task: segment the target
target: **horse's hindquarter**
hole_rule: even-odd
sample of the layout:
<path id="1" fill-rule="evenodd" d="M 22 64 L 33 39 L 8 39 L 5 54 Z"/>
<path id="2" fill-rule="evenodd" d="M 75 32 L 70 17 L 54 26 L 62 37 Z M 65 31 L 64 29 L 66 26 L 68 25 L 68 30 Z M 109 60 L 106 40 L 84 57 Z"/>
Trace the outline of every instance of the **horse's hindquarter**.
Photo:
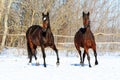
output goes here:
<path id="1" fill-rule="evenodd" d="M 42 31 L 41 27 L 38 25 L 35 25 L 31 26 L 28 30 L 28 34 L 26 36 L 30 39 L 26 39 L 29 41 L 30 44 L 30 42 L 35 45 L 38 46 L 40 46 L 41 36 L 40 36 Z"/>
<path id="2" fill-rule="evenodd" d="M 33 34 L 32 35 L 32 40 L 35 45 L 40 46 L 42 42 L 41 33 L 42 33 L 41 29 L 40 29 L 36 30 L 37 31 Z"/>

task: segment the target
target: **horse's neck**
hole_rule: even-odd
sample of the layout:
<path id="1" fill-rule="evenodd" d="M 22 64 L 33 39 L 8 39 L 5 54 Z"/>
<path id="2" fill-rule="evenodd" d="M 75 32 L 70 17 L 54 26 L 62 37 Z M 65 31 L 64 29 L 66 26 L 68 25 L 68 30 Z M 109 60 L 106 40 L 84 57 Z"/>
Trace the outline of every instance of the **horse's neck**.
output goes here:
<path id="1" fill-rule="evenodd" d="M 87 25 L 86 30 L 86 32 L 91 32 L 90 25 Z"/>
<path id="2" fill-rule="evenodd" d="M 48 33 L 51 32 L 51 28 L 49 27 L 48 27 L 46 32 Z"/>
<path id="3" fill-rule="evenodd" d="M 51 37 L 51 29 L 49 28 L 47 28 L 46 33 L 46 37 L 47 39 L 50 35 Z"/>
<path id="4" fill-rule="evenodd" d="M 51 28 L 49 24 L 47 27 L 48 28 L 46 29 L 51 31 Z"/>
<path id="5" fill-rule="evenodd" d="M 47 28 L 51 30 L 50 24 L 50 20 L 48 20 L 48 24 Z"/>
<path id="6" fill-rule="evenodd" d="M 87 28 L 86 26 L 86 30 L 85 34 L 86 36 L 91 37 L 93 34 L 90 28 L 90 26 L 88 26 Z"/>
<path id="7" fill-rule="evenodd" d="M 48 23 L 47 28 L 45 32 L 45 36 L 43 37 L 48 38 L 51 33 L 50 21 L 48 21 Z"/>

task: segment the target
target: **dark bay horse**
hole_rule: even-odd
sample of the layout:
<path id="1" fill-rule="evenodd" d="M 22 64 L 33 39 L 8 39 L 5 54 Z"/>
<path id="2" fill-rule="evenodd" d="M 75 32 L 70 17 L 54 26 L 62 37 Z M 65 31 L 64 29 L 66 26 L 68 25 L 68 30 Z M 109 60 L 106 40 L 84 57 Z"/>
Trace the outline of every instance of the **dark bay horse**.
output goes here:
<path id="1" fill-rule="evenodd" d="M 87 55 L 88 63 L 89 63 L 89 67 L 91 67 L 90 61 L 90 57 L 88 51 L 89 48 L 92 48 L 94 52 L 95 60 L 95 65 L 99 64 L 98 63 L 97 58 L 96 45 L 94 36 L 92 32 L 91 31 L 90 26 L 90 22 L 89 17 L 90 13 L 88 12 L 87 14 L 83 12 L 83 22 L 84 28 L 80 28 L 76 34 L 75 33 L 74 42 L 75 46 L 80 56 L 80 62 L 83 66 L 84 63 L 85 55 Z M 84 48 L 83 59 L 82 59 L 80 47 Z"/>
<path id="2" fill-rule="evenodd" d="M 54 40 L 53 33 L 51 32 L 50 21 L 49 17 L 49 13 L 47 11 L 47 14 L 42 13 L 42 17 L 43 25 L 42 27 L 38 25 L 33 25 L 30 27 L 28 29 L 26 33 L 27 45 L 28 55 L 29 59 L 29 63 L 33 62 L 32 61 L 32 56 L 36 57 L 35 58 L 35 60 L 37 60 L 36 53 L 36 49 L 38 45 L 39 47 L 40 45 L 41 49 L 43 56 L 44 63 L 44 67 L 46 67 L 46 61 L 45 60 L 46 56 L 45 52 L 45 48 L 48 47 L 52 48 L 56 53 L 57 57 L 57 63 L 55 64 L 59 65 L 59 59 L 58 50 L 55 45 Z"/>

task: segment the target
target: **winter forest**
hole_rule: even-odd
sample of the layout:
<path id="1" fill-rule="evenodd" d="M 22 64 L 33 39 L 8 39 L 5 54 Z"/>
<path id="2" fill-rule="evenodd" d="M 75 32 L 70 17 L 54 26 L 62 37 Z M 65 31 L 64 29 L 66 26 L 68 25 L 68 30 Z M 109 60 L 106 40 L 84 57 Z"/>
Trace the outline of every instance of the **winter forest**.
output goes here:
<path id="1" fill-rule="evenodd" d="M 82 16 L 82 12 L 90 12 L 90 15 L 91 29 L 95 36 L 96 41 L 97 45 L 98 51 L 108 51 L 112 52 L 116 51 L 120 51 L 120 5 L 119 6 L 120 2 L 119 0 L 1 0 L 0 3 L 0 41 L 1 49 L 5 47 L 9 47 L 26 48 L 26 41 L 25 34 L 27 29 L 32 25 L 42 25 L 42 12 L 47 13 L 45 12 L 49 12 L 50 14 L 50 18 L 51 28 L 55 38 L 55 42 L 58 48 L 61 49 L 74 50 L 74 48 L 73 39 L 76 32 L 79 28 L 83 27 Z"/>

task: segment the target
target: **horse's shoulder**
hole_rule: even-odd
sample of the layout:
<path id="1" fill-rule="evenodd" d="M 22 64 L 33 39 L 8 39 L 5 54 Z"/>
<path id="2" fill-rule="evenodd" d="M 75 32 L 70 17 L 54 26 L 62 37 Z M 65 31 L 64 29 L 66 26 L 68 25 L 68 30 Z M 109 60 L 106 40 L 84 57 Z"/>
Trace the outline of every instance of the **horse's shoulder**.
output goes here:
<path id="1" fill-rule="evenodd" d="M 41 26 L 37 25 L 33 25 L 29 27 L 26 33 L 26 35 L 30 34 L 34 35 L 35 33 L 35 35 L 39 32 L 41 32 L 42 28 Z"/>
<path id="2" fill-rule="evenodd" d="M 29 27 L 28 30 L 29 31 L 33 31 L 37 29 L 41 29 L 42 27 L 38 25 L 33 25 Z"/>

